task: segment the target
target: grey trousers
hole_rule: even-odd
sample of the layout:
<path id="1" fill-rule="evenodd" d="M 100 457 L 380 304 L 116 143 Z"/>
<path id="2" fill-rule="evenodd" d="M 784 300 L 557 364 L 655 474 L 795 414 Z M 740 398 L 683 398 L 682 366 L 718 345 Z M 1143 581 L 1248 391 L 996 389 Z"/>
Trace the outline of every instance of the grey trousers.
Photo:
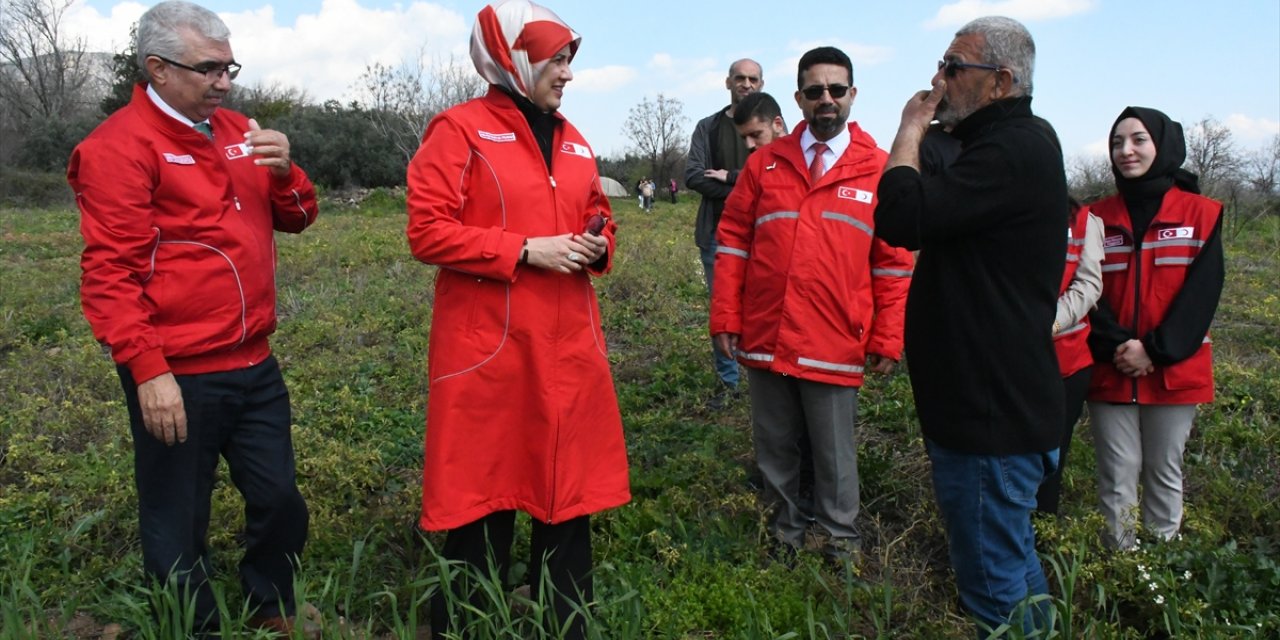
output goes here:
<path id="1" fill-rule="evenodd" d="M 860 506 L 856 440 L 853 435 L 857 412 L 857 388 L 840 386 L 802 380 L 748 367 L 754 445 L 758 466 L 762 475 L 766 499 L 776 507 L 769 531 L 782 541 L 793 546 L 801 546 L 809 519 L 798 505 L 800 465 L 799 439 L 802 431 L 807 431 L 812 445 L 814 474 L 813 513 L 816 523 L 834 540 L 855 540 L 859 537 L 854 524 Z"/>
<path id="2" fill-rule="evenodd" d="M 1135 546 L 1136 512 L 1139 506 L 1138 485 L 1142 486 L 1141 516 L 1144 527 L 1163 539 L 1172 538 L 1179 530 L 1183 513 L 1183 485 L 1182 462 L 1185 445 L 1191 431 L 1196 411 L 1196 405 L 1143 405 L 1088 402 L 1096 457 L 1100 509 L 1106 521 L 1108 542 L 1123 550 Z"/>

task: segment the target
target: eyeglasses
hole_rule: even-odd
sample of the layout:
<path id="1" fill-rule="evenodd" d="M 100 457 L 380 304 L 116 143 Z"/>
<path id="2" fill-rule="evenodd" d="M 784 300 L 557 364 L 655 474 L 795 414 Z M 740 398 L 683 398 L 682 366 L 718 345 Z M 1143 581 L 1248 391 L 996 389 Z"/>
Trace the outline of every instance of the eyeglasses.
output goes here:
<path id="1" fill-rule="evenodd" d="M 807 87 L 801 90 L 801 92 L 807 100 L 819 100 L 825 92 L 830 94 L 833 99 L 839 99 L 844 97 L 848 92 L 850 87 L 846 85 L 836 84 L 823 86 L 817 85 Z"/>
<path id="2" fill-rule="evenodd" d="M 225 72 L 230 80 L 235 80 L 243 66 L 235 62 L 224 64 L 216 62 L 205 62 L 193 67 L 156 54 L 150 54 L 170 65 L 204 75 L 206 80 L 211 83 L 218 81 Z"/>
<path id="3" fill-rule="evenodd" d="M 961 62 L 953 60 L 940 60 L 938 63 L 938 70 L 944 70 L 945 77 L 953 79 L 960 70 L 972 68 L 993 71 L 999 71 L 1005 69 L 1005 67 L 995 65 Z"/>

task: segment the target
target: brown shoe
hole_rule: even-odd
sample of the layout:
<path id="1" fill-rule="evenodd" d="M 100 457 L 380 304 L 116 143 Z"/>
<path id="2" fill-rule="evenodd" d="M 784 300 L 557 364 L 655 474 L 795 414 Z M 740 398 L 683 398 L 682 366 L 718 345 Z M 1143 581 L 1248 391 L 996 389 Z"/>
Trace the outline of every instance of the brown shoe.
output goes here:
<path id="1" fill-rule="evenodd" d="M 267 630 L 281 634 L 285 637 L 294 638 L 295 629 L 302 638 L 309 640 L 319 640 L 321 636 L 321 627 L 313 622 L 304 619 L 299 621 L 293 616 L 252 616 L 247 624 L 252 628 Z"/>

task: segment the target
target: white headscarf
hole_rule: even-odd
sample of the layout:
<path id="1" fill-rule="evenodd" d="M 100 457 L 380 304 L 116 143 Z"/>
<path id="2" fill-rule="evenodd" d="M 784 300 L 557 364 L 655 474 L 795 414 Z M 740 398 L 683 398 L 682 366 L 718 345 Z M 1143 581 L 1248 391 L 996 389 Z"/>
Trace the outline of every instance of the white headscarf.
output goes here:
<path id="1" fill-rule="evenodd" d="M 501 86 L 516 94 L 529 97 L 529 92 L 548 61 L 566 45 L 570 46 L 570 60 L 575 54 L 582 38 L 571 29 L 551 10 L 527 0 L 501 0 L 482 9 L 477 17 L 471 40 L 471 57 L 478 72 L 489 83 Z"/>

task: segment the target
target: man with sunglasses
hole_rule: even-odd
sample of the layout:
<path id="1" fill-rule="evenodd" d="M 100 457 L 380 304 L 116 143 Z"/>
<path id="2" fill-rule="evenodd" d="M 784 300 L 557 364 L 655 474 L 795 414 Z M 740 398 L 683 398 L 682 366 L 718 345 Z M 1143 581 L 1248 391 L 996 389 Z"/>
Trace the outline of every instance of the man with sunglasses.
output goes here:
<path id="1" fill-rule="evenodd" d="M 1036 552 L 1030 516 L 1042 478 L 1055 469 L 1065 403 L 1051 333 L 1066 253 L 1068 198 L 1061 151 L 1050 127 L 1031 114 L 1034 42 L 1023 25 L 1005 17 L 978 18 L 959 30 L 936 70 L 931 91 L 921 91 L 907 103 L 878 192 L 880 200 L 875 216 L 877 234 L 896 246 L 921 250 L 908 304 L 906 332 L 913 392 L 931 466 L 934 489 L 946 529 L 960 600 L 968 614 L 987 632 L 1008 621 L 1026 632 L 1052 624 L 1046 598 L 1009 620 L 1021 601 L 1049 592 Z M 921 176 L 920 144 L 934 118 L 962 143 L 958 154 L 940 174 Z"/>
<path id="2" fill-rule="evenodd" d="M 194 635 L 216 635 L 221 627 L 208 575 L 211 566 L 206 542 L 215 472 L 220 457 L 227 459 L 231 478 L 245 499 L 244 555 L 238 567 L 255 626 L 289 634 L 294 626 L 293 570 L 307 538 L 308 511 L 296 484 L 288 392 L 267 339 L 276 327 L 274 231 L 301 232 L 317 218 L 316 191 L 304 172 L 290 161 L 288 138 L 221 106 L 240 68 L 232 55 L 227 27 L 211 10 L 176 0 L 155 5 L 140 18 L 137 28 L 138 63 L 148 79 L 135 86 L 131 102 L 111 116 L 77 146 L 69 162 L 68 177 L 82 213 L 82 306 L 96 338 L 110 348 L 124 392 L 132 430 L 144 568 L 156 580 L 176 579 L 181 592 L 194 598 Z"/>
<path id="3" fill-rule="evenodd" d="M 870 136 L 848 118 L 855 94 L 851 60 L 837 48 L 819 47 L 801 56 L 795 98 L 805 118 L 794 132 L 752 152 L 726 204 L 719 226 L 710 330 L 719 350 L 736 356 L 748 369 L 755 452 L 767 499 L 776 507 L 769 526 L 777 551 L 787 557 L 804 544 L 809 520 L 799 501 L 800 435 L 808 434 L 813 456 L 813 534 L 824 557 L 841 566 L 861 548 L 855 521 L 860 507 L 854 430 L 858 391 L 866 370 L 887 374 L 900 356 L 904 310 L 912 267 L 911 253 L 890 247 L 874 236 L 874 190 L 887 157 Z"/>
<path id="4" fill-rule="evenodd" d="M 685 181 L 687 187 L 701 195 L 695 226 L 695 241 L 699 249 L 709 296 L 713 290 L 716 249 L 716 231 L 726 199 L 733 189 L 739 173 L 748 155 L 748 149 L 737 133 L 733 123 L 736 107 L 743 98 L 761 90 L 764 84 L 762 68 L 755 60 L 741 59 L 731 64 L 725 83 L 731 98 L 731 104 L 698 121 L 692 136 L 686 162 Z M 719 352 L 713 346 L 712 353 L 716 372 L 721 387 L 707 405 L 711 410 L 720 410 L 727 399 L 736 395 L 739 381 L 739 368 L 734 359 Z"/>

